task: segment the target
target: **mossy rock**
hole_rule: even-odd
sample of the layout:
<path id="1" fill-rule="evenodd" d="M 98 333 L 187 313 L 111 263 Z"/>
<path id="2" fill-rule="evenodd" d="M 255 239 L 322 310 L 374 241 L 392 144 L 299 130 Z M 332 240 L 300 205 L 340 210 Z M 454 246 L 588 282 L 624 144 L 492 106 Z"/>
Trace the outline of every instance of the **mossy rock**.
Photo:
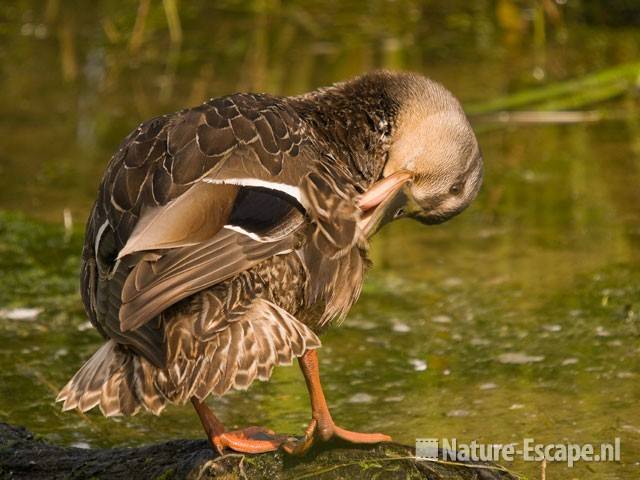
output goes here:
<path id="1" fill-rule="evenodd" d="M 232 480 L 255 479 L 418 479 L 442 480 L 457 479 L 509 480 L 519 478 L 499 466 L 488 464 L 471 464 L 434 461 L 416 461 L 413 447 L 392 443 L 386 443 L 360 449 L 346 444 L 330 444 L 313 450 L 304 457 L 293 457 L 281 452 L 253 455 L 231 453 L 221 456 L 215 455 L 206 440 L 179 440 L 135 448 L 85 449 L 52 445 L 37 439 L 26 429 L 0 423 L 0 479 L 6 479 L 143 479 L 166 480 L 181 479 L 204 480 L 209 479 Z"/>

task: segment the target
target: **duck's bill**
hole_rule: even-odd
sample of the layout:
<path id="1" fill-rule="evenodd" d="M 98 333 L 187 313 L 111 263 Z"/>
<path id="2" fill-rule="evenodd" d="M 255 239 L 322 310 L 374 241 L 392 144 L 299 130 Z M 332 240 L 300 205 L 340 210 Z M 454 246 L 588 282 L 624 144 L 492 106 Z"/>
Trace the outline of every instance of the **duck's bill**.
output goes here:
<path id="1" fill-rule="evenodd" d="M 360 224 L 361 230 L 368 239 L 385 225 L 395 219 L 403 217 L 415 208 L 415 203 L 410 191 L 412 176 L 410 172 L 402 171 L 393 174 L 377 182 L 359 198 L 358 205 L 363 211 Z"/>

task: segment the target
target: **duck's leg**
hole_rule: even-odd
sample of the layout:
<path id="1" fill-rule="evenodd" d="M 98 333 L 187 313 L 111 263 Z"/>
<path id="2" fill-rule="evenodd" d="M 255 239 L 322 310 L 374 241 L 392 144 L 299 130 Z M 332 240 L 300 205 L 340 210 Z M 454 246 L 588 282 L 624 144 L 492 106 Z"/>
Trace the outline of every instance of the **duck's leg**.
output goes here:
<path id="1" fill-rule="evenodd" d="M 312 413 L 312 419 L 305 432 L 305 437 L 300 441 L 289 441 L 282 446 L 289 454 L 303 454 L 310 448 L 314 441 L 327 441 L 333 438 L 338 438 L 352 443 L 369 444 L 391 441 L 391 436 L 379 433 L 362 433 L 346 430 L 335 425 L 331 416 L 320 381 L 318 357 L 316 350 L 308 350 L 298 361 L 306 382 L 310 397 Z"/>
<path id="2" fill-rule="evenodd" d="M 229 448 L 235 451 L 245 453 L 262 453 L 277 450 L 281 444 L 286 441 L 289 437 L 274 434 L 271 430 L 261 427 L 248 427 L 241 430 L 229 431 L 225 431 L 225 427 L 206 404 L 193 397 L 191 400 L 212 446 L 221 455 L 225 447 Z"/>

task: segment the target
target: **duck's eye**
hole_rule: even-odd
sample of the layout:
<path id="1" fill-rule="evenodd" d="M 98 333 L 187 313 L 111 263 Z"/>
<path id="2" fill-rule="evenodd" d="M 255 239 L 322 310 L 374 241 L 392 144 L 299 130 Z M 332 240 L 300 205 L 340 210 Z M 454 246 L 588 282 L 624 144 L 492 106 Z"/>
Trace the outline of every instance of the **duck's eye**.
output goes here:
<path id="1" fill-rule="evenodd" d="M 454 195 L 458 195 L 462 190 L 462 185 L 461 183 L 457 183 L 453 185 L 452 185 L 449 190 L 450 194 Z"/>

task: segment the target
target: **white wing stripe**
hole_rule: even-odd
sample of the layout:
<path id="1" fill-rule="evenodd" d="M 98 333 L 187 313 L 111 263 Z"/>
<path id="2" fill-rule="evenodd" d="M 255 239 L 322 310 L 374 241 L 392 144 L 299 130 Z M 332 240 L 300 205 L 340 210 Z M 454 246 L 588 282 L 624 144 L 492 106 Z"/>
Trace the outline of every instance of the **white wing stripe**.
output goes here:
<path id="1" fill-rule="evenodd" d="M 237 232 L 246 236 L 256 241 L 263 243 L 270 241 L 273 239 L 264 238 L 252 232 L 246 230 L 239 226 L 227 224 L 223 228 Z"/>
<path id="2" fill-rule="evenodd" d="M 94 249 L 95 256 L 97 257 L 99 249 L 99 245 L 101 240 L 101 238 L 105 230 L 109 225 L 109 223 L 106 219 L 105 221 L 99 228 L 95 238 Z"/>
<path id="3" fill-rule="evenodd" d="M 279 191 L 296 199 L 296 201 L 306 207 L 308 206 L 303 201 L 300 188 L 292 185 L 276 182 L 272 182 L 254 178 L 230 178 L 226 179 L 204 178 L 202 181 L 206 183 L 215 184 L 229 184 L 243 186 L 262 187 Z"/>

